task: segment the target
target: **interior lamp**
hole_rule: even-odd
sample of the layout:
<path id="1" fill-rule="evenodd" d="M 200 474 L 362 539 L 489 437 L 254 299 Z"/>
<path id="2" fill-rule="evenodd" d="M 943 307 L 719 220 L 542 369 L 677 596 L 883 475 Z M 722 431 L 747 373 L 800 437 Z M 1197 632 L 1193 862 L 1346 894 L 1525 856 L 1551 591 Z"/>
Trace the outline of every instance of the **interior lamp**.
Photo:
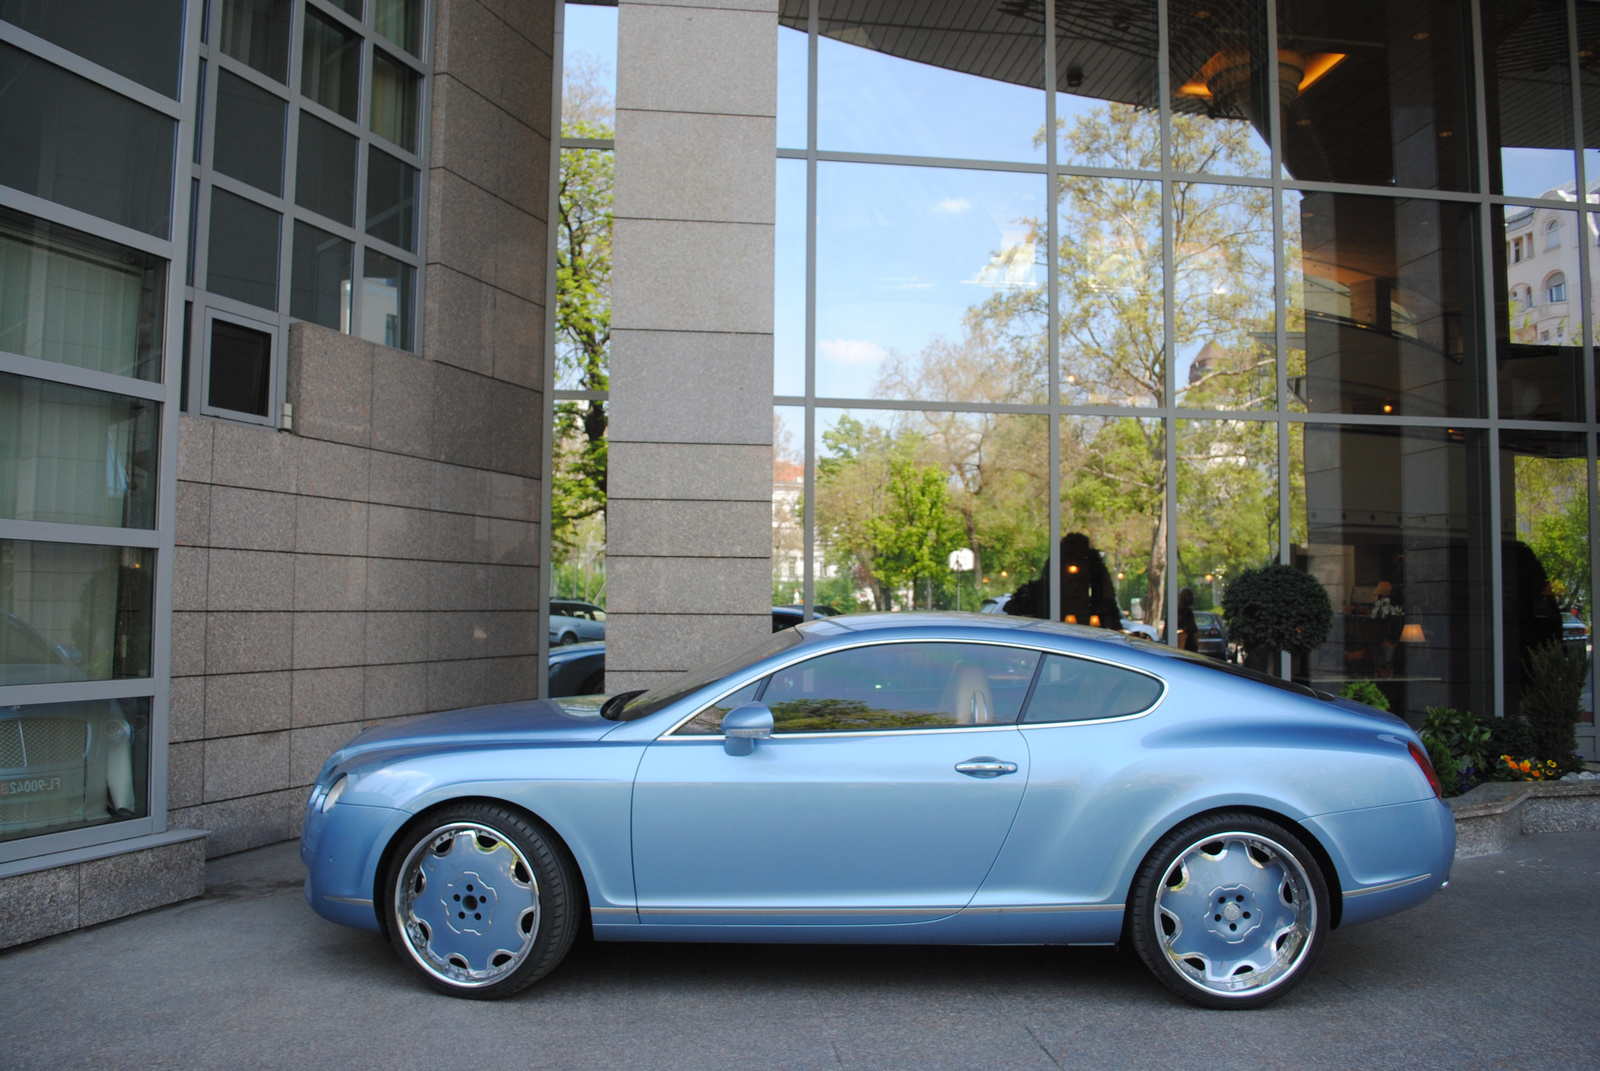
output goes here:
<path id="1" fill-rule="evenodd" d="M 1417 623 L 1409 623 L 1403 626 L 1400 637 L 1400 643 L 1424 643 L 1426 639 L 1422 626 Z"/>

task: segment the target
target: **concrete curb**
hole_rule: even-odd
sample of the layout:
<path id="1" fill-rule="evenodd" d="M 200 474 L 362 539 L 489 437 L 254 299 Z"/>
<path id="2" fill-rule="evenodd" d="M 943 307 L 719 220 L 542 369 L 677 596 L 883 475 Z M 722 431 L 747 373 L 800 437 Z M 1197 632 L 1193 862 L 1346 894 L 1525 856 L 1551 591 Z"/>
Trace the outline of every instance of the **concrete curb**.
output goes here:
<path id="1" fill-rule="evenodd" d="M 1600 830 L 1600 781 L 1559 782 L 1513 782 L 1484 784 L 1459 797 L 1448 800 L 1456 819 L 1457 837 L 1456 858 L 1469 858 L 1504 851 L 1519 834 Z"/>

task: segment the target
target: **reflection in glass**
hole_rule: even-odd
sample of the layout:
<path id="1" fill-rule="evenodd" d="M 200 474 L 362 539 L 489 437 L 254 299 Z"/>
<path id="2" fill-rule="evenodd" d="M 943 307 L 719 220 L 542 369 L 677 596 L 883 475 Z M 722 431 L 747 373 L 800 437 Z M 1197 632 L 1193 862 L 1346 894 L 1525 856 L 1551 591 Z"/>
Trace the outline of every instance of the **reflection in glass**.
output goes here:
<path id="1" fill-rule="evenodd" d="M 151 701 L 149 697 L 16 706 L 0 709 L 0 784 L 8 789 L 0 798 L 0 842 L 147 816 Z M 26 628 L 0 614 L 0 675 L 7 669 L 7 630 Z"/>
<path id="2" fill-rule="evenodd" d="M 1574 301 L 1582 252 L 1591 247 L 1579 230 L 1575 212 L 1499 205 L 1490 207 L 1491 219 L 1504 238 L 1493 250 L 1500 416 L 1512 419 L 1585 420 L 1582 361 L 1582 301 Z"/>
<path id="3" fill-rule="evenodd" d="M 278 274 L 279 213 L 219 188 L 212 191 L 206 288 L 212 292 L 268 309 L 277 308 Z"/>
<path id="4" fill-rule="evenodd" d="M 1488 129 L 1491 192 L 1530 197 L 1546 196 L 1575 181 L 1569 43 L 1566 4 L 1560 0 L 1480 0 Z"/>
<path id="5" fill-rule="evenodd" d="M 372 146 L 369 150 L 366 213 L 366 230 L 369 235 L 404 249 L 415 251 L 417 169 Z"/>
<path id="6" fill-rule="evenodd" d="M 154 527 L 156 440 L 159 407 L 155 402 L 0 373 L 0 517 L 18 520 L 150 529 Z"/>
<path id="7" fill-rule="evenodd" d="M 1039 572 L 1049 542 L 1047 421 L 1043 416 L 936 412 L 855 412 L 819 409 L 817 455 L 815 604 L 840 610 L 977 609 L 986 598 L 1005 595 Z M 949 555 L 964 548 L 972 552 L 972 570 L 952 570 Z"/>
<path id="8" fill-rule="evenodd" d="M 160 378 L 166 265 L 162 259 L 58 225 L 0 208 L 0 351 L 153 382 Z"/>
<path id="9" fill-rule="evenodd" d="M 1442 201 L 1289 191 L 1284 203 L 1288 308 L 1290 398 L 1297 410 L 1385 415 L 1478 416 L 1485 409 L 1479 379 L 1478 215 L 1474 206 Z"/>
<path id="10" fill-rule="evenodd" d="M 370 248 L 364 254 L 363 288 L 360 309 L 360 337 L 390 347 L 406 350 L 413 349 L 413 309 L 415 268 Z"/>
<path id="11" fill-rule="evenodd" d="M 560 224 L 557 228 L 557 295 L 558 309 L 556 333 L 557 388 L 601 391 L 608 389 L 612 221 L 612 193 L 615 176 L 615 159 L 612 150 L 562 150 L 558 207 Z"/>
<path id="12" fill-rule="evenodd" d="M 618 8 L 568 3 L 564 16 L 564 42 L 562 122 L 564 135 L 570 137 L 609 138 L 614 124 L 613 105 L 616 87 L 616 68 Z M 599 124 L 606 128 L 605 134 L 579 132 L 571 128 L 574 122 Z"/>
<path id="13" fill-rule="evenodd" d="M 1582 142 L 1590 201 L 1600 201 L 1600 179 L 1600 4 L 1592 0 L 1580 0 L 1576 5 L 1578 44 L 1578 71 L 1583 121 Z"/>
<path id="14" fill-rule="evenodd" d="M 804 161 L 779 159 L 777 165 L 775 269 L 774 393 L 778 395 L 802 395 L 805 389 L 805 349 L 806 165 Z"/>
<path id="15" fill-rule="evenodd" d="M 1256 187 L 1177 183 L 1173 184 L 1174 328 L 1175 385 L 1180 405 L 1187 407 L 1238 410 L 1276 406 L 1276 349 L 1272 236 L 1272 199 L 1270 191 Z"/>
<path id="16" fill-rule="evenodd" d="M 0 167 L 0 184 L 163 238 L 169 237 L 176 120 L 0 41 Z"/>
<path id="17" fill-rule="evenodd" d="M 290 316 L 348 333 L 350 312 L 352 244 L 301 220 L 294 223 L 294 243 L 291 272 Z"/>
<path id="18" fill-rule="evenodd" d="M 356 121 L 360 84 L 359 76 L 361 43 L 360 37 L 339 27 L 332 21 L 308 9 L 306 13 L 303 40 L 301 93 L 351 121 Z"/>
<path id="19" fill-rule="evenodd" d="M 1156 3 L 1146 1 L 1112 5 L 1061 2 L 1056 4 L 1056 124 L 1058 133 L 1057 160 L 1061 164 L 1153 170 L 1160 169 L 1159 88 L 1156 58 L 1158 50 L 1158 20 Z"/>
<path id="20" fill-rule="evenodd" d="M 278 97 L 225 70 L 218 70 L 218 75 L 213 153 L 213 169 L 276 196 L 282 194 L 285 103 Z"/>
<path id="21" fill-rule="evenodd" d="M 774 606 L 803 605 L 804 554 L 803 496 L 804 474 L 804 408 L 780 406 L 774 408 L 774 442 L 772 508 L 773 512 L 772 581 Z M 819 560 L 815 564 L 815 577 L 822 578 L 826 564 Z"/>
<path id="22" fill-rule="evenodd" d="M 272 337 L 269 333 L 217 318 L 212 324 L 207 385 L 207 406 L 257 416 L 266 416 L 269 411 L 272 362 Z"/>
<path id="23" fill-rule="evenodd" d="M 1592 600 L 1590 564 L 1589 506 L 1585 435 L 1570 432 L 1502 431 L 1499 435 L 1501 498 L 1502 633 L 1506 714 L 1516 714 L 1530 679 L 1530 656 L 1546 643 L 1561 645 L 1574 655 L 1587 658 Z M 1589 722 L 1593 715 L 1592 687 L 1586 686 L 1582 700 Z"/>
<path id="24" fill-rule="evenodd" d="M 780 24 L 778 31 L 778 78 L 777 143 L 778 147 L 804 149 L 807 145 L 808 71 L 808 39 L 803 27 L 797 30 Z"/>
<path id="25" fill-rule="evenodd" d="M 1047 362 L 1043 235 L 1045 178 L 1037 175 L 823 162 L 818 167 L 817 254 L 817 394 L 827 396 L 1006 402 L 1043 400 Z"/>
<path id="26" fill-rule="evenodd" d="M 291 0 L 220 0 L 220 22 L 215 41 L 224 53 L 280 82 L 287 82 Z"/>
<path id="27" fill-rule="evenodd" d="M 295 199 L 297 204 L 347 225 L 353 223 L 358 139 L 303 111 L 299 118 L 299 150 L 297 158 Z"/>
<path id="28" fill-rule="evenodd" d="M 178 95 L 184 12 L 184 0 L 151 0 L 133 5 L 121 0 L 0 0 L 0 18 L 82 57 L 172 98 Z"/>
<path id="29" fill-rule="evenodd" d="M 1317 651 L 1295 660 L 1294 678 L 1334 693 L 1348 680 L 1373 679 L 1391 702 L 1391 710 L 1417 726 L 1429 705 L 1443 705 L 1480 712 L 1492 711 L 1491 575 L 1488 518 L 1487 442 L 1478 430 L 1290 424 L 1293 564 L 1317 578 L 1328 592 L 1334 611 L 1333 634 Z"/>
<path id="30" fill-rule="evenodd" d="M 1163 636 L 1166 613 L 1167 475 L 1164 426 L 1160 420 L 1074 416 L 1061 419 L 1061 526 L 1064 549 L 1075 533 L 1086 538 L 1104 563 L 1115 592 L 1122 628 L 1155 638 Z M 1061 561 L 1063 615 L 1071 612 L 1069 593 L 1075 580 L 1068 554 Z"/>
<path id="31" fill-rule="evenodd" d="M 1279 561 L 1278 439 L 1276 423 L 1238 420 L 1178 420 L 1177 425 L 1177 561 L 1180 610 L 1178 628 L 1184 631 L 1180 647 L 1219 658 L 1227 657 L 1225 633 L 1210 616 L 1221 613 L 1226 585 L 1244 571 Z M 1191 622 L 1184 612 L 1201 615 Z"/>
<path id="32" fill-rule="evenodd" d="M 1169 54 L 1173 116 L 1172 167 L 1175 171 L 1227 175 L 1266 176 L 1269 168 L 1271 119 L 1266 10 L 1264 0 L 1222 0 L 1185 10 L 1173 8 L 1169 15 Z M 1280 50 L 1278 69 L 1280 101 L 1293 101 L 1302 85 L 1308 88 L 1318 74 L 1319 61 Z"/>
<path id="33" fill-rule="evenodd" d="M 0 652 L 0 685 L 14 685 L 149 677 L 150 673 L 151 617 L 154 596 L 153 549 L 0 539 Z"/>
<path id="34" fill-rule="evenodd" d="M 1070 404 L 1158 405 L 1165 397 L 1165 354 L 1160 185 L 1156 182 L 1063 175 L 1057 179 L 1060 385 L 1062 400 Z M 1002 313 L 1019 304 L 1014 300 L 996 309 Z"/>
<path id="35" fill-rule="evenodd" d="M 1402 5 L 1379 0 L 1278 0 L 1279 62 L 1299 63 L 1303 81 L 1290 94 L 1282 88 L 1284 166 L 1290 177 L 1305 180 L 1456 190 L 1474 189 L 1475 132 L 1472 120 L 1471 35 L 1467 4 L 1454 0 Z"/>
<path id="36" fill-rule="evenodd" d="M 607 402 L 597 400 L 579 401 L 562 400 L 554 404 L 554 446 L 551 505 L 552 594 L 606 606 L 606 535 L 608 427 Z"/>
<path id="37" fill-rule="evenodd" d="M 378 33 L 413 55 L 421 55 L 423 0 L 376 0 L 374 12 L 374 27 Z M 354 0 L 358 9 L 355 17 L 359 17 L 359 0 Z"/>
<path id="38" fill-rule="evenodd" d="M 410 68 L 375 49 L 374 54 L 370 125 L 374 133 L 409 151 L 414 151 L 416 147 L 418 100 L 420 77 Z"/>
<path id="39" fill-rule="evenodd" d="M 818 70 L 818 145 L 820 149 L 972 159 L 1043 161 L 1045 112 L 1042 12 L 1027 5 L 950 4 L 902 6 L 891 20 L 846 15 L 846 5 L 825 5 L 819 13 Z M 804 14 L 791 18 L 786 12 L 783 24 L 804 30 Z"/>

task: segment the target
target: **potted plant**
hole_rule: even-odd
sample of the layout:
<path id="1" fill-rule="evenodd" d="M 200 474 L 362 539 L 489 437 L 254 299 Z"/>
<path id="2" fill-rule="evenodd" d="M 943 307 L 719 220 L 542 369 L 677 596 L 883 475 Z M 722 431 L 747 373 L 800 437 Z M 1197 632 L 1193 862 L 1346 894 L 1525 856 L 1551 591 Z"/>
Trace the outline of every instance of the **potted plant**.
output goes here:
<path id="1" fill-rule="evenodd" d="M 1243 572 L 1228 586 L 1224 599 L 1224 615 L 1230 641 L 1238 643 L 1246 651 L 1246 664 L 1265 672 L 1274 672 L 1277 653 L 1285 650 L 1295 655 L 1309 654 L 1327 640 L 1332 628 L 1332 606 L 1325 589 L 1313 576 L 1292 566 L 1277 564 Z"/>

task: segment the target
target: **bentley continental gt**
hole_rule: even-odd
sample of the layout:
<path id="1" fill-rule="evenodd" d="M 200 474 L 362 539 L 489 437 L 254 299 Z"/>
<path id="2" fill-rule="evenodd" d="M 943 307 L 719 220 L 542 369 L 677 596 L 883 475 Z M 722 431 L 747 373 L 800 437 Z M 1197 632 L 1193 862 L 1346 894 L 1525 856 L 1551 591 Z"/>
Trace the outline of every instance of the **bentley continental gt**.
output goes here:
<path id="1" fill-rule="evenodd" d="M 645 692 L 515 703 L 425 716 L 366 729 L 328 759 L 310 795 L 302 842 L 308 904 L 331 921 L 383 933 L 422 981 L 447 994 L 486 999 L 511 995 L 555 969 L 581 930 L 612 941 L 1129 945 L 1167 988 L 1202 1006 L 1243 1009 L 1274 1001 L 1305 977 L 1333 931 L 1422 903 L 1446 883 L 1454 854 L 1455 824 L 1417 736 L 1400 718 L 1302 686 L 1114 632 L 1000 615 L 899 614 L 834 617 L 779 631 L 748 651 Z"/>

